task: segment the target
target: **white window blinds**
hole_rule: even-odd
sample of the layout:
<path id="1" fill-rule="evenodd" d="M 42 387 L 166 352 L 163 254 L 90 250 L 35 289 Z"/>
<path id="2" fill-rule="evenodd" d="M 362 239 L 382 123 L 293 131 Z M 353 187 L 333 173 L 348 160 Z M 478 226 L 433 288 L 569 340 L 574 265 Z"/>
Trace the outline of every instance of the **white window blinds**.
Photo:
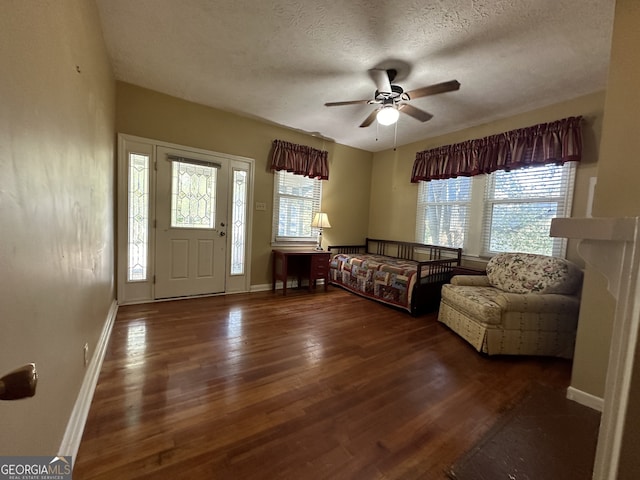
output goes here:
<path id="1" fill-rule="evenodd" d="M 312 220 L 315 213 L 320 211 L 320 207 L 322 188 L 321 180 L 293 174 L 282 170 L 274 173 L 274 205 L 272 229 L 273 233 L 273 239 L 275 243 L 306 243 L 315 244 L 317 240 L 317 231 L 311 227 Z"/>
<path id="2" fill-rule="evenodd" d="M 490 256 L 498 252 L 513 251 L 559 256 L 565 256 L 566 240 L 549 236 L 551 219 L 555 217 L 570 217 L 575 175 L 575 162 L 568 162 L 561 166 L 552 164 L 509 171 L 496 171 L 488 176 L 484 201 L 485 209 L 483 217 L 483 255 Z"/>
<path id="3" fill-rule="evenodd" d="M 463 247 L 465 243 L 469 214 L 469 209 L 471 198 L 471 177 L 459 177 L 445 180 L 436 180 L 428 182 L 420 182 L 419 188 L 416 227 L 416 242 L 459 248 Z"/>

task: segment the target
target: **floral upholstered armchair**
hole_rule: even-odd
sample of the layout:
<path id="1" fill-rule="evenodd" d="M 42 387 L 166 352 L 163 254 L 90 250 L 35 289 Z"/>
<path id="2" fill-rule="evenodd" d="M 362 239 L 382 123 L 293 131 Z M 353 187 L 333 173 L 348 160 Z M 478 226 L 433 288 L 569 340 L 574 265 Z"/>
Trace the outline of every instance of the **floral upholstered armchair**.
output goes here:
<path id="1" fill-rule="evenodd" d="M 480 351 L 490 355 L 499 354 L 542 355 L 572 358 L 573 354 L 580 304 L 579 294 L 582 282 L 582 272 L 578 266 L 564 259 L 542 255 L 519 253 L 503 253 L 495 256 L 487 263 L 487 276 L 454 276 L 450 284 L 443 285 L 438 320 L 445 324 Z"/>

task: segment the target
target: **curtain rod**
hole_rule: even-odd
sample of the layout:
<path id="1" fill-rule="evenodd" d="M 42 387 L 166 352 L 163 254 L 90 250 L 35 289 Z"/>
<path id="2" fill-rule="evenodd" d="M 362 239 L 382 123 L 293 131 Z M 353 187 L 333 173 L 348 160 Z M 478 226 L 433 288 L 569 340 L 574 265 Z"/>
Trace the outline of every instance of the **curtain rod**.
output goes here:
<path id="1" fill-rule="evenodd" d="M 201 166 L 205 166 L 215 168 L 221 168 L 222 164 L 212 161 L 197 159 L 193 159 L 185 157 L 173 155 L 167 155 L 167 161 L 175 161 L 183 163 Z"/>

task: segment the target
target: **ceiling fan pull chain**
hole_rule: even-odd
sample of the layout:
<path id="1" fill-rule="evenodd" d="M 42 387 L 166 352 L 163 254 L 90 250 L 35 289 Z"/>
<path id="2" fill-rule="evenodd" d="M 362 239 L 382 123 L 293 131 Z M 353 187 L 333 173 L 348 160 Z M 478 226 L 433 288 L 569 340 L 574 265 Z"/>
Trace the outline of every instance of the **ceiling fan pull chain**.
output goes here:
<path id="1" fill-rule="evenodd" d="M 397 139 L 398 122 L 395 122 L 394 127 L 395 125 L 394 132 L 394 136 L 393 151 L 396 151 Z"/>

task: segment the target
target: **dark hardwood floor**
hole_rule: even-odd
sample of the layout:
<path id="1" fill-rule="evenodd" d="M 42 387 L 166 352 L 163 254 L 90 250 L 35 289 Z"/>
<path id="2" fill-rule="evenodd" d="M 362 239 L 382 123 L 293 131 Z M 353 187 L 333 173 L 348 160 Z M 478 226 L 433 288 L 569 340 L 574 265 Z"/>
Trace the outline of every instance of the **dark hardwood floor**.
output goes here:
<path id="1" fill-rule="evenodd" d="M 344 479 L 444 479 L 446 470 L 537 383 L 564 389 L 569 383 L 571 362 L 544 358 L 491 358 L 481 355 L 438 321 L 435 314 L 415 317 L 333 287 L 327 292 L 290 291 L 286 297 L 268 292 L 166 302 L 120 307 L 74 468 L 74 479 Z"/>

